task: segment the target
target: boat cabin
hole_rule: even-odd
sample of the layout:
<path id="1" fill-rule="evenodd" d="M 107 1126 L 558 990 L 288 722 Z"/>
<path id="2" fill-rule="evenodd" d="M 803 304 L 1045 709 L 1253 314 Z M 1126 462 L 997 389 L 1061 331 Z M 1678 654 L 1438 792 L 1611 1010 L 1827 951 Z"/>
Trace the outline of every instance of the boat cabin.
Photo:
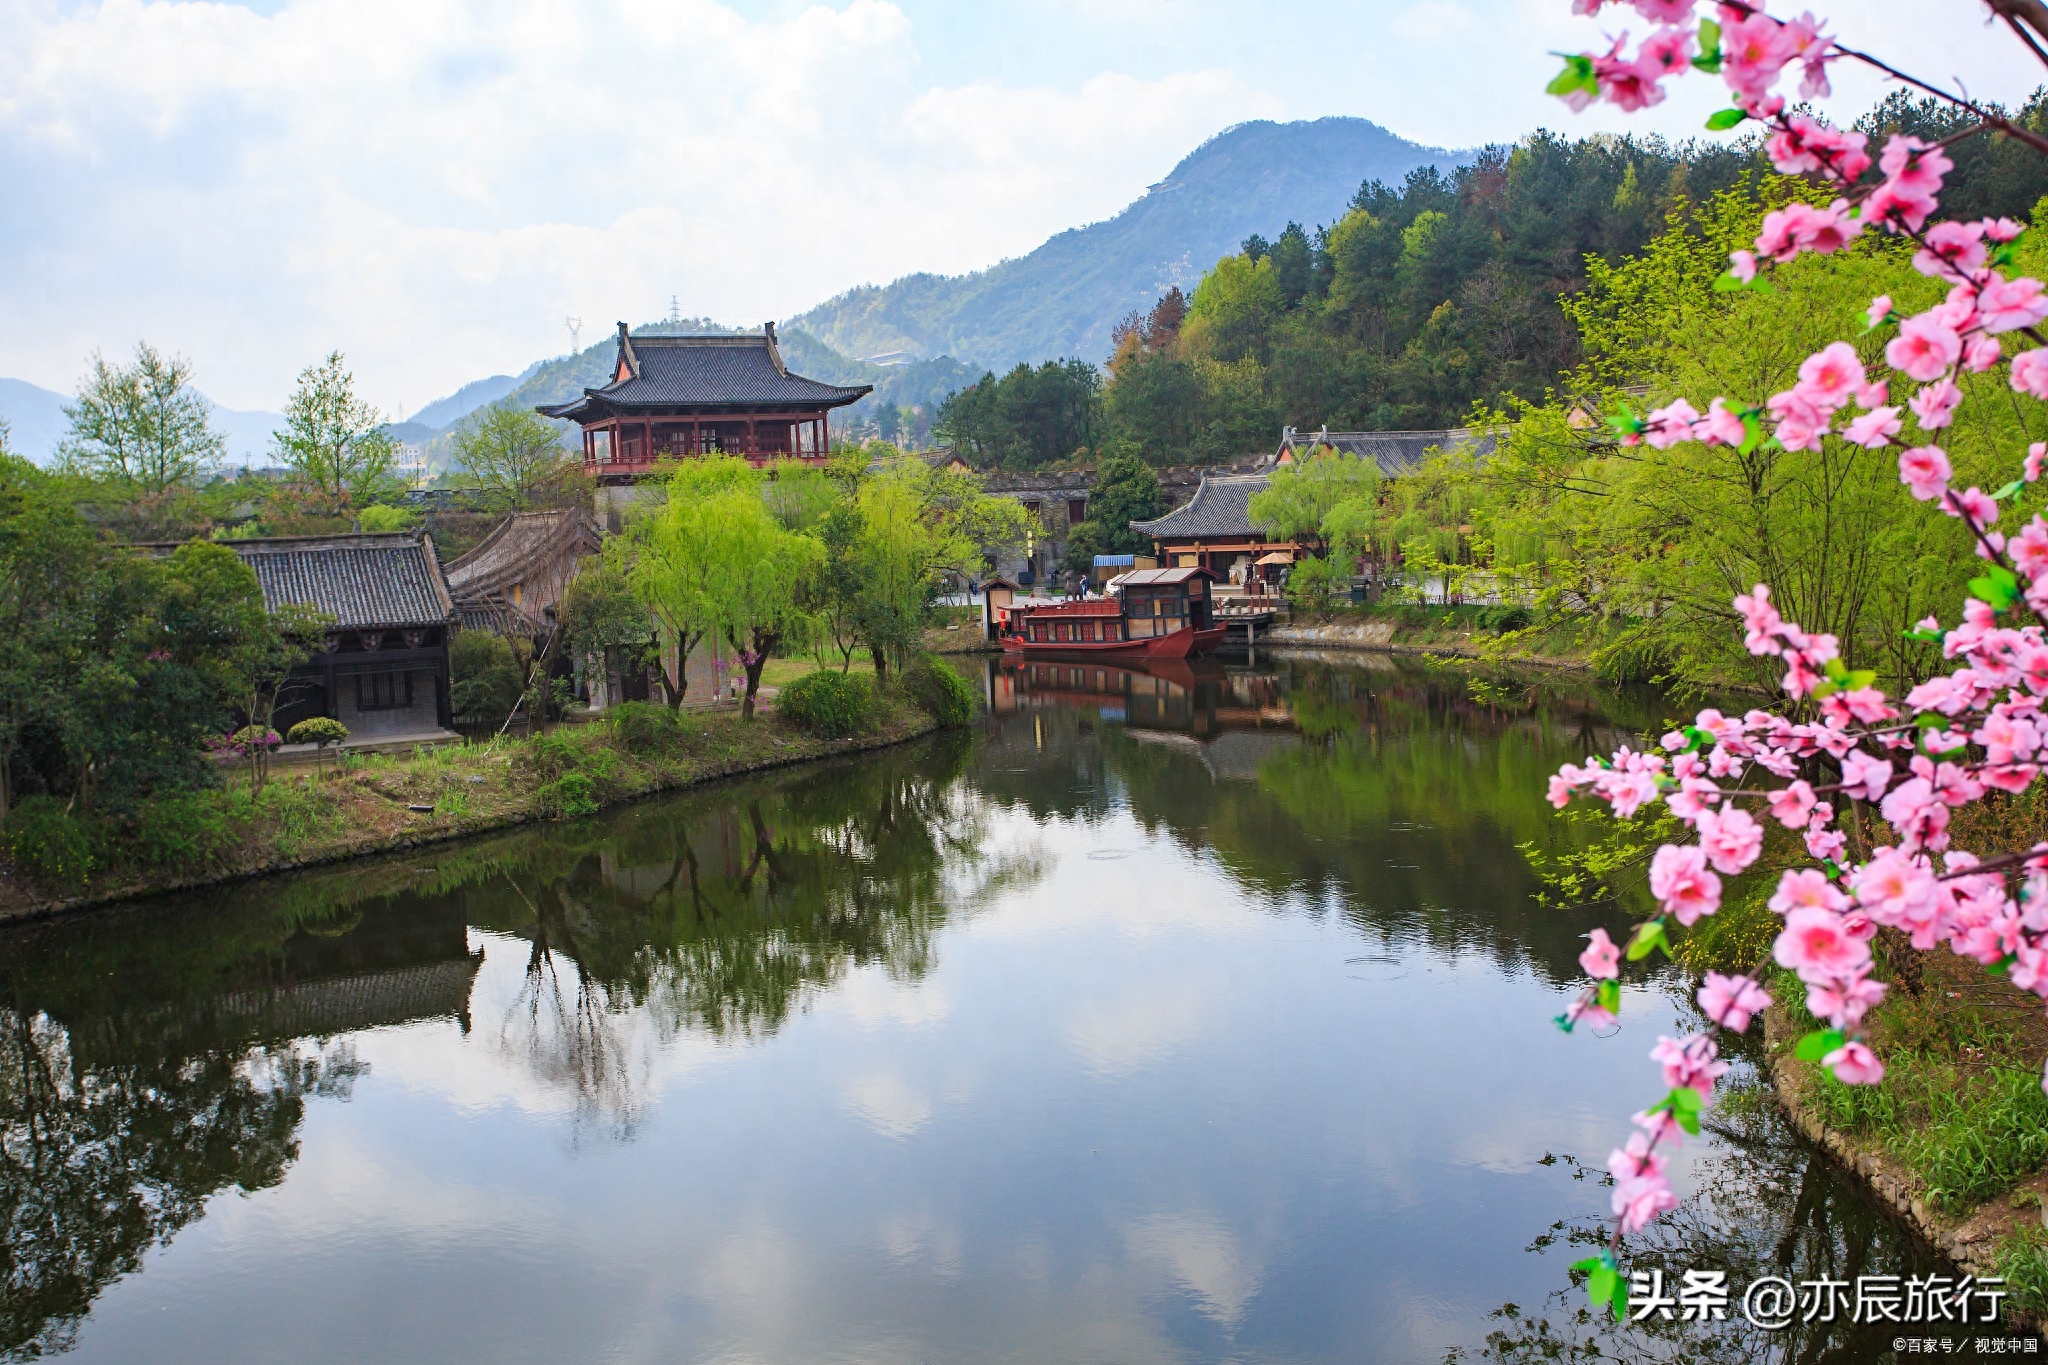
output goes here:
<path id="1" fill-rule="evenodd" d="M 1136 570 L 1112 582 L 1112 596 L 1039 606 L 1014 603 L 1008 608 L 1014 631 L 1029 645 L 1135 643 L 1167 636 L 1186 628 L 1205 632 L 1215 624 L 1211 584 L 1216 576 L 1202 567 Z"/>

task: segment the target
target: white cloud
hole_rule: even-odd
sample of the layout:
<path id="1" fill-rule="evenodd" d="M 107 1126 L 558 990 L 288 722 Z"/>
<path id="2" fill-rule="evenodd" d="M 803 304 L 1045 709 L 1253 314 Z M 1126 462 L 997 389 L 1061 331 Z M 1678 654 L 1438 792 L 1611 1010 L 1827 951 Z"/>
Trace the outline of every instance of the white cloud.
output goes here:
<path id="1" fill-rule="evenodd" d="M 841 1086 L 841 1098 L 853 1113 L 878 1134 L 899 1141 L 909 1137 L 927 1124 L 933 1115 L 933 1104 L 928 1096 L 896 1075 L 884 1072 L 872 1072 L 848 1078 Z"/>
<path id="2" fill-rule="evenodd" d="M 1425 41 L 1453 38 L 1473 30 L 1478 24 L 1477 17 L 1463 5 L 1450 0 L 1425 0 L 1404 9 L 1395 15 L 1391 23 L 1396 32 L 1413 39 Z"/>
<path id="3" fill-rule="evenodd" d="M 1239 117 L 1280 111 L 1278 100 L 1219 72 L 1177 72 L 1152 81 L 1106 73 L 1065 88 L 924 80 L 909 18 L 887 0 L 854 0 L 755 22 L 712 0 L 293 0 L 268 16 L 228 4 L 116 0 L 70 8 L 46 0 L 0 14 L 0 165 L 18 209 L 0 212 L 0 240 L 17 266 L 0 285 L 0 371 L 65 387 L 95 344 L 122 350 L 138 335 L 193 354 L 207 390 L 232 407 L 278 403 L 296 370 L 333 345 L 347 350 L 374 401 L 415 405 L 478 374 L 562 349 L 564 315 L 582 315 L 588 338 L 617 318 L 650 318 L 677 294 L 685 311 L 745 322 L 797 311 L 846 286 L 920 269 L 965 270 L 1029 249 L 1057 229 L 1114 212 L 1203 137 Z M 24 201 L 63 209 L 25 214 Z"/>

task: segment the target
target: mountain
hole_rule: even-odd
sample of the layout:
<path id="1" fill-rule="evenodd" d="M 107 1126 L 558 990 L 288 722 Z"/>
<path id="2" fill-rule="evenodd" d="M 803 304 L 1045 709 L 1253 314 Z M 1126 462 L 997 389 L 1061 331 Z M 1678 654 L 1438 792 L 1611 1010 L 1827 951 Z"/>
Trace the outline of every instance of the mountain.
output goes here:
<path id="1" fill-rule="evenodd" d="M 0 418 L 9 424 L 8 449 L 37 463 L 49 463 L 70 426 L 62 408 L 72 400 L 66 396 L 20 380 L 0 378 Z M 225 437 L 228 464 L 260 466 L 272 463 L 270 435 L 282 425 L 283 417 L 271 412 L 230 410 L 213 404 L 211 411 L 212 424 Z"/>
<path id="2" fill-rule="evenodd" d="M 453 394 L 426 405 L 406 419 L 406 424 L 415 424 L 433 431 L 447 428 L 481 408 L 496 402 L 508 394 L 540 367 L 539 361 L 518 376 L 497 375 L 465 384 Z"/>
<path id="3" fill-rule="evenodd" d="M 1412 169 L 1430 164 L 1448 170 L 1472 154 L 1417 146 L 1364 119 L 1326 118 L 1311 122 L 1239 124 L 1204 143 L 1142 197 L 1111 219 L 1058 234 L 1031 253 L 964 276 L 910 275 L 885 286 L 860 286 L 790 321 L 847 356 L 952 355 L 993 370 L 1067 356 L 1100 362 L 1110 355 L 1112 326 L 1132 310 L 1146 310 L 1172 285 L 1190 289 L 1205 271 L 1252 233 L 1275 237 L 1290 219 L 1312 227 L 1337 221 L 1362 183 L 1376 178 L 1397 185 Z"/>

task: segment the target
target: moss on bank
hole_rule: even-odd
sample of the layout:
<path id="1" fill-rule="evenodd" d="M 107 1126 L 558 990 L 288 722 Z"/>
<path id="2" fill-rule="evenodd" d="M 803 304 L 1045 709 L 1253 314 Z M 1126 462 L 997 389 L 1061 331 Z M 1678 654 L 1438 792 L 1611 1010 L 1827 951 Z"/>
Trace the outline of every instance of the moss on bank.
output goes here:
<path id="1" fill-rule="evenodd" d="M 221 789 L 181 794 L 141 814 L 138 828 L 171 831 L 154 838 L 101 838 L 91 859 L 56 876 L 36 874 L 19 855 L 0 871 L 0 918 L 16 918 L 376 853 L 537 820 L 588 814 L 610 804 L 745 772 L 901 742 L 937 728 L 932 720 L 899 695 L 881 697 L 872 728 L 852 739 L 820 740 L 770 714 L 749 723 L 733 712 L 689 712 L 673 717 L 660 707 L 628 706 L 601 720 L 528 737 L 424 747 L 408 755 L 348 754 L 323 766 L 282 769 L 253 797 L 244 772 L 232 772 Z"/>

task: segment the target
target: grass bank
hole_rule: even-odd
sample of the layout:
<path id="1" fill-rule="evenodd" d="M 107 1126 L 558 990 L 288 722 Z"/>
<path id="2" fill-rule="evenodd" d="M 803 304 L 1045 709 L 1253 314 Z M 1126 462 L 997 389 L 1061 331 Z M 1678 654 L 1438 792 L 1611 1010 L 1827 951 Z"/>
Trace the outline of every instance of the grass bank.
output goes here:
<path id="1" fill-rule="evenodd" d="M 1261 637 L 1261 643 L 1370 650 L 1507 664 L 1512 663 L 1579 669 L 1591 668 L 1602 642 L 1582 623 L 1541 622 L 1525 607 L 1493 605 L 1429 605 L 1409 603 L 1383 603 L 1368 607 L 1335 609 L 1322 613 L 1295 613 L 1291 621 Z"/>
<path id="2" fill-rule="evenodd" d="M 320 767 L 278 770 L 258 795 L 252 795 L 245 772 L 230 773 L 224 786 L 160 799 L 118 831 L 71 820 L 53 835 L 70 839 L 64 852 L 0 865 L 0 919 L 27 917 L 382 853 L 538 820 L 591 814 L 608 805 L 729 776 L 899 743 L 937 729 L 937 723 L 898 693 L 879 698 L 871 724 L 855 738 L 818 739 L 772 713 L 746 722 L 735 712 L 669 712 L 645 704 L 619 708 L 617 715 L 528 737 L 422 748 L 409 755 L 347 754 Z"/>

